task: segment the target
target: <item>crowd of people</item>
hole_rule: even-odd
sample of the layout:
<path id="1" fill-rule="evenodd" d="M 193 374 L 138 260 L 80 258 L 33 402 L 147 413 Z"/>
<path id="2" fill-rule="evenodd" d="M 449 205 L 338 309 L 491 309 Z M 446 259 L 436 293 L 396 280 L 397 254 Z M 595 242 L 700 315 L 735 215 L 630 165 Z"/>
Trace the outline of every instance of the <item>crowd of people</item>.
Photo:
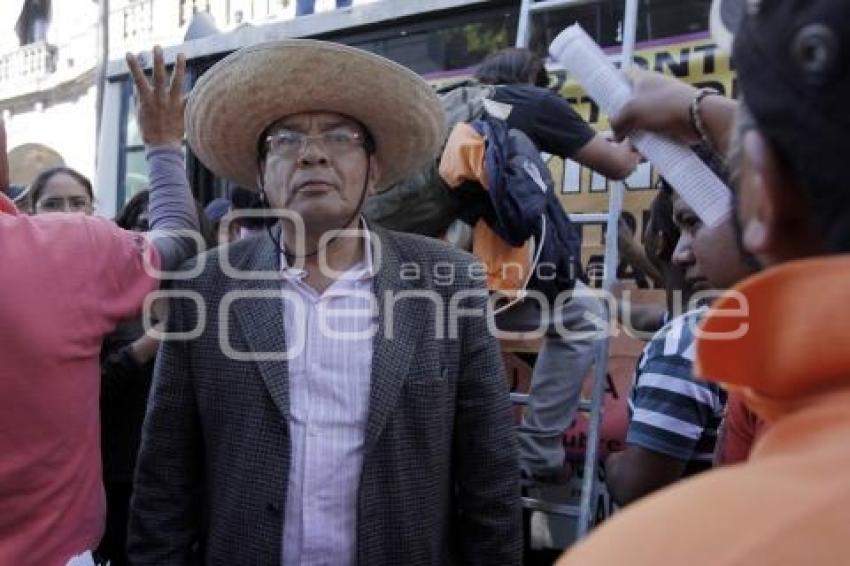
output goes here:
<path id="1" fill-rule="evenodd" d="M 154 48 L 150 78 L 132 54 L 126 59 L 136 90 L 150 186 L 130 199 L 113 222 L 94 215 L 96 192 L 88 179 L 66 166 L 45 170 L 10 200 L 5 132 L 0 121 L 0 321 L 0 564 L 522 564 L 523 558 L 522 489 L 530 485 L 563 484 L 570 478 L 563 445 L 597 341 L 605 338 L 606 307 L 588 286 L 580 264 L 580 238 L 562 208 L 539 151 L 575 160 L 614 179 L 627 178 L 641 159 L 627 140 L 634 131 L 653 131 L 692 146 L 733 191 L 734 208 L 724 220 L 708 225 L 686 196 L 661 178 L 641 240 L 620 239 L 626 257 L 666 290 L 666 304 L 618 309 L 623 324 L 650 336 L 635 370 L 624 449 L 604 460 L 605 481 L 619 511 L 563 555 L 559 564 L 843 564 L 843 537 L 850 522 L 850 486 L 840 471 L 850 463 L 850 362 L 839 345 L 848 327 L 836 309 L 848 298 L 845 254 L 850 248 L 850 196 L 841 185 L 850 89 L 850 10 L 839 0 L 740 2 L 733 53 L 741 94 L 737 101 L 654 72 L 635 73 L 631 100 L 611 122 L 618 142 L 595 133 L 562 97 L 549 90 L 542 59 L 526 49 L 507 49 L 491 55 L 475 71 L 487 99 L 476 118 L 447 126 L 443 103 L 428 83 L 406 68 L 359 49 L 313 39 L 275 41 L 236 51 L 211 68 L 184 94 L 185 59 L 179 55 L 169 78 L 161 49 Z M 467 243 L 388 230 L 362 215 L 367 200 L 422 172 L 425 167 L 462 209 L 456 221 L 470 236 Z M 498 332 L 541 330 L 542 343 L 522 420 L 514 424 Z M 192 198 L 182 146 L 182 140 L 214 174 L 231 182 L 226 197 L 202 206 Z M 492 300 L 501 280 L 493 265 L 523 255 L 521 287 L 506 304 Z"/>

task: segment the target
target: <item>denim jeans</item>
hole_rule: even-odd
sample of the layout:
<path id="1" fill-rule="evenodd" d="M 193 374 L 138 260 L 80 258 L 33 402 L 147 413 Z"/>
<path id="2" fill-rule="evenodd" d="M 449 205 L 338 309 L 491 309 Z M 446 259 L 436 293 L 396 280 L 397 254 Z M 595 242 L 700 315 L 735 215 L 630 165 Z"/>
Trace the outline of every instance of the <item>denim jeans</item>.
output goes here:
<path id="1" fill-rule="evenodd" d="M 297 0 L 296 11 L 296 16 L 310 15 L 314 13 L 315 4 L 315 0 Z M 352 0 L 336 0 L 336 8 L 350 7 L 352 3 Z"/>

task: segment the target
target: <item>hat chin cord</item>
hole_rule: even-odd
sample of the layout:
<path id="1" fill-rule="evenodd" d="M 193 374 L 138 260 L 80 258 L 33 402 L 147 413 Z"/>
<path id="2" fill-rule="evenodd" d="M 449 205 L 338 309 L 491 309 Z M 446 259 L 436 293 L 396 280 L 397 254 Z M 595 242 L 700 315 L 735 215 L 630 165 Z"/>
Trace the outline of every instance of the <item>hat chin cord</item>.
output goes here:
<path id="1" fill-rule="evenodd" d="M 282 251 L 287 259 L 306 259 L 317 255 L 328 248 L 339 238 L 338 234 L 331 237 L 324 246 L 318 247 L 314 250 L 308 253 L 301 255 L 292 252 L 286 249 L 281 240 L 274 235 L 271 224 L 266 223 L 266 231 L 269 237 L 275 244 L 278 250 Z M 374 153 L 367 150 L 367 167 L 362 190 L 356 207 L 354 211 L 336 231 L 337 233 L 345 229 L 360 213 L 368 191 L 369 173 L 368 159 Z M 258 171 L 258 183 L 263 207 L 267 209 L 271 209 L 265 190 L 262 174 Z"/>

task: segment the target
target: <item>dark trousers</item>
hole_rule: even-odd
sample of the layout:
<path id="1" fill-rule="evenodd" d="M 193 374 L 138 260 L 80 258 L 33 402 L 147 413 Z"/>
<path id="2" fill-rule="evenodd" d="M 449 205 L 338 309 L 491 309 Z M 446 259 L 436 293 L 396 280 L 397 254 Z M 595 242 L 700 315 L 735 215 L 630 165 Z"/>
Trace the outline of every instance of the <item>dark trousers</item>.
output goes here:
<path id="1" fill-rule="evenodd" d="M 98 563 L 105 564 L 108 560 L 112 566 L 124 566 L 129 564 L 127 556 L 127 536 L 130 499 L 132 491 L 132 482 L 106 482 L 105 488 L 107 503 L 107 514 L 104 535 L 95 553 Z"/>

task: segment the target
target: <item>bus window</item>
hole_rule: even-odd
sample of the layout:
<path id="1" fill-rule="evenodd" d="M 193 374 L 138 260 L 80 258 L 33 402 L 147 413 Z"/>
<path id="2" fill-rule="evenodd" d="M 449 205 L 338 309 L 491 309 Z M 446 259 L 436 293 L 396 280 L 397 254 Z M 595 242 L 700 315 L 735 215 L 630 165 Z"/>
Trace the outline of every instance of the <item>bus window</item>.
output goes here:
<path id="1" fill-rule="evenodd" d="M 515 43 L 520 3 L 515 0 L 483 0 L 456 5 L 449 9 L 440 8 L 439 1 L 421 2 L 430 7 L 419 12 L 405 12 L 397 18 L 388 17 L 384 10 L 374 21 L 359 21 L 351 27 L 331 27 L 310 37 L 356 46 L 394 60 L 434 82 L 468 75 L 474 67 L 488 55 Z M 604 47 L 620 46 L 623 33 L 623 0 L 599 0 L 565 8 L 532 14 L 530 48 L 544 55 L 550 43 L 565 27 L 577 21 Z M 711 0 L 639 0 L 637 42 L 660 40 L 687 41 L 682 36 L 706 33 Z M 125 81 L 119 144 L 118 184 L 115 203 L 119 207 L 148 183 L 143 146 L 133 112 L 129 77 L 119 79 Z M 202 203 L 225 194 L 225 182 L 204 167 L 190 152 L 187 156 L 187 170 L 194 194 Z M 230 41 L 234 36 L 222 34 L 222 45 L 192 58 L 187 65 L 187 84 L 191 85 L 207 69 L 236 46 Z M 679 59 L 657 57 L 651 62 L 637 58 L 637 64 L 659 66 L 679 76 L 687 75 L 687 59 L 683 56 Z M 262 38 L 289 37 L 293 21 L 270 24 Z M 385 2 L 388 11 L 394 3 Z M 585 102 L 576 100 L 578 107 Z"/>
<path id="2" fill-rule="evenodd" d="M 386 57 L 416 72 L 429 78 L 453 71 L 467 69 L 476 65 L 489 54 L 514 44 L 518 22 L 518 6 L 497 2 L 448 15 L 414 19 L 410 21 L 383 27 L 379 30 L 329 36 L 325 39 L 348 44 Z"/>
<path id="3" fill-rule="evenodd" d="M 144 154 L 144 146 L 136 118 L 136 111 L 131 107 L 127 114 L 125 156 L 124 177 L 123 181 L 124 189 L 118 204 L 120 206 L 130 200 L 135 194 L 148 187 L 148 172 Z M 131 99 L 130 106 L 134 103 Z"/>
<path id="4" fill-rule="evenodd" d="M 623 37 L 624 1 L 620 0 L 605 0 L 562 9 L 539 12 L 533 15 L 530 47 L 543 54 L 556 36 L 568 26 L 577 22 L 603 47 L 612 47 L 621 45 Z M 707 32 L 711 0 L 640 0 L 637 25 L 637 41 L 642 42 L 703 32 Z"/>

